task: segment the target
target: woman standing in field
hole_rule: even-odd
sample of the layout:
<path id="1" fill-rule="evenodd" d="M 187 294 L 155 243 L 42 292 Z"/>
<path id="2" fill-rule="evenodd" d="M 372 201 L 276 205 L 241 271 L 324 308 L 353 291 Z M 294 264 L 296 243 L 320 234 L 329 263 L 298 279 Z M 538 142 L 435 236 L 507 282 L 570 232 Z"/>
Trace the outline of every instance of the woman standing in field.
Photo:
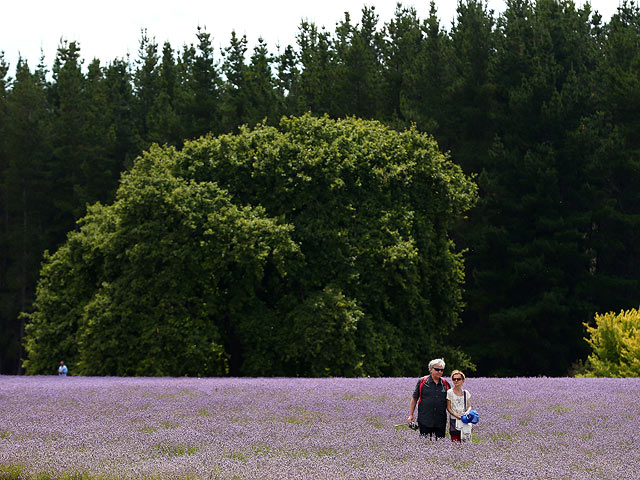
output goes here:
<path id="1" fill-rule="evenodd" d="M 470 399 L 471 395 L 468 391 L 463 389 L 463 385 L 465 380 L 465 375 L 459 370 L 454 370 L 451 375 L 454 388 L 447 391 L 447 410 L 450 415 L 450 432 L 451 440 L 459 442 L 462 441 L 462 435 L 466 441 L 470 439 L 470 425 L 465 424 L 461 421 L 461 417 L 467 414 L 471 409 L 471 404 Z"/>

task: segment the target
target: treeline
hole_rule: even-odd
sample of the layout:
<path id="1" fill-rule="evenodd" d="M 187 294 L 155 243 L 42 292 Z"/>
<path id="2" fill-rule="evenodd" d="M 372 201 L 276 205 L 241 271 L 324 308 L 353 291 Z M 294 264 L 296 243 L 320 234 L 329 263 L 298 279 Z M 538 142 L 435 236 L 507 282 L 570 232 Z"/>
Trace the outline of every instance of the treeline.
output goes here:
<path id="1" fill-rule="evenodd" d="M 466 248 L 466 309 L 461 327 L 451 336 L 451 344 L 462 345 L 484 375 L 563 375 L 588 353 L 583 324 L 592 320 L 595 313 L 637 307 L 640 295 L 640 170 L 638 161 L 640 108 L 640 13 L 635 2 L 625 2 L 607 24 L 586 5 L 581 9 L 569 0 L 507 0 L 507 9 L 497 17 L 481 0 L 459 1 L 455 23 L 445 30 L 432 3 L 429 18 L 419 19 L 414 9 L 398 6 L 393 19 L 381 25 L 374 9 L 365 7 L 358 22 L 346 16 L 332 32 L 302 21 L 295 44 L 271 53 L 262 40 L 249 52 L 246 38 L 232 34 L 228 46 L 216 52 L 210 32 L 198 29 L 196 43 L 177 50 L 166 42 L 161 48 L 144 32 L 136 60 L 93 61 L 84 68 L 77 42 L 61 43 L 50 74 L 42 61 L 32 70 L 26 60 L 19 60 L 12 78 L 7 63 L 0 61 L 0 285 L 1 373 L 19 373 L 24 324 L 19 312 L 30 310 L 44 249 L 56 250 L 86 211 L 86 204 L 112 201 L 120 173 L 130 167 L 133 159 L 154 142 L 181 147 L 185 139 L 236 131 L 241 124 L 276 124 L 282 115 L 321 114 L 377 119 L 399 130 L 412 125 L 431 134 L 465 172 L 476 175 L 481 200 L 454 232 L 458 247 Z M 420 356 L 420 338 L 408 338 Z"/>

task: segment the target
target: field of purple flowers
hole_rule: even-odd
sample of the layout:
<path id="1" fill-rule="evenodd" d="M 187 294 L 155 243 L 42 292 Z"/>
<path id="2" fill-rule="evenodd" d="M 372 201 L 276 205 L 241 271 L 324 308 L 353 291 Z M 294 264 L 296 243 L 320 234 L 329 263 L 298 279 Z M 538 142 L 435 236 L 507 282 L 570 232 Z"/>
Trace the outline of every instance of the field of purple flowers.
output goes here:
<path id="1" fill-rule="evenodd" d="M 409 428 L 393 426 L 407 421 L 409 400 L 417 379 L 403 378 L 330 379 L 244 378 L 162 378 L 16 377 L 0 376 L 0 479 L 80 479 L 85 480 L 148 479 L 376 479 L 424 478 L 495 479 L 598 479 L 640 478 L 640 379 L 580 379 L 564 378 L 468 379 L 465 386 L 473 394 L 473 407 L 480 412 L 480 423 L 474 427 L 472 443 L 461 444 L 423 439 Z"/>

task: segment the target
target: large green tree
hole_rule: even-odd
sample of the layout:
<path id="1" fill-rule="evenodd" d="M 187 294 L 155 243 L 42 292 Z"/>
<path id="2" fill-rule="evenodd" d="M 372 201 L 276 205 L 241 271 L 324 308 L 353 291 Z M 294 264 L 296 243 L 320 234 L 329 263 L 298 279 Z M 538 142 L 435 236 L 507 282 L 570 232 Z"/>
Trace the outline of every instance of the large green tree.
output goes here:
<path id="1" fill-rule="evenodd" d="M 228 195 L 213 182 L 197 182 L 175 175 L 172 170 L 178 153 L 172 149 L 153 148 L 137 161 L 132 171 L 124 177 L 113 206 L 94 205 L 80 224 L 80 229 L 70 233 L 67 242 L 53 255 L 47 256 L 29 328 L 27 373 L 47 372 L 54 358 L 64 358 L 74 373 L 100 375 L 221 375 L 229 372 L 228 351 L 237 354 L 233 349 L 235 321 L 267 310 L 260 300 L 261 283 L 284 270 L 285 259 L 295 255 L 297 249 L 288 237 L 289 227 L 266 217 L 260 207 L 241 207 L 231 203 Z"/>
<path id="2" fill-rule="evenodd" d="M 64 357 L 73 371 L 83 374 L 144 375 L 386 375 L 419 374 L 426 356 L 442 355 L 468 366 L 468 359 L 447 342 L 447 335 L 460 319 L 463 262 L 448 234 L 453 221 L 475 201 L 475 187 L 439 149 L 432 138 L 413 129 L 397 133 L 378 123 L 352 119 L 337 121 L 309 116 L 282 119 L 279 128 L 260 126 L 234 134 L 188 142 L 182 151 L 154 146 L 124 177 L 113 206 L 95 205 L 60 249 L 45 260 L 33 313 L 29 315 L 27 373 L 45 373 L 57 359 Z"/>

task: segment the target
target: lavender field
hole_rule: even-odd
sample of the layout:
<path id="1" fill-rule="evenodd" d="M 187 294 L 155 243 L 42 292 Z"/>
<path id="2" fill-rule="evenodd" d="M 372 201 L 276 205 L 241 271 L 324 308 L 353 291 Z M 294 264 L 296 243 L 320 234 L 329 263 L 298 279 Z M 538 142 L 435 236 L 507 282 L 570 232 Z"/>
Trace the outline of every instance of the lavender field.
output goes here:
<path id="1" fill-rule="evenodd" d="M 0 479 L 184 479 L 398 479 L 403 478 L 515 479 L 601 479 L 640 478 L 640 379 L 575 379 L 567 378 L 467 379 L 466 385 L 482 418 L 474 430 L 473 443 L 461 444 L 427 440 L 407 428 L 393 426 L 406 421 L 410 396 L 417 379 L 407 378 L 325 379 L 249 378 L 160 378 L 18 377 L 0 376 Z"/>

